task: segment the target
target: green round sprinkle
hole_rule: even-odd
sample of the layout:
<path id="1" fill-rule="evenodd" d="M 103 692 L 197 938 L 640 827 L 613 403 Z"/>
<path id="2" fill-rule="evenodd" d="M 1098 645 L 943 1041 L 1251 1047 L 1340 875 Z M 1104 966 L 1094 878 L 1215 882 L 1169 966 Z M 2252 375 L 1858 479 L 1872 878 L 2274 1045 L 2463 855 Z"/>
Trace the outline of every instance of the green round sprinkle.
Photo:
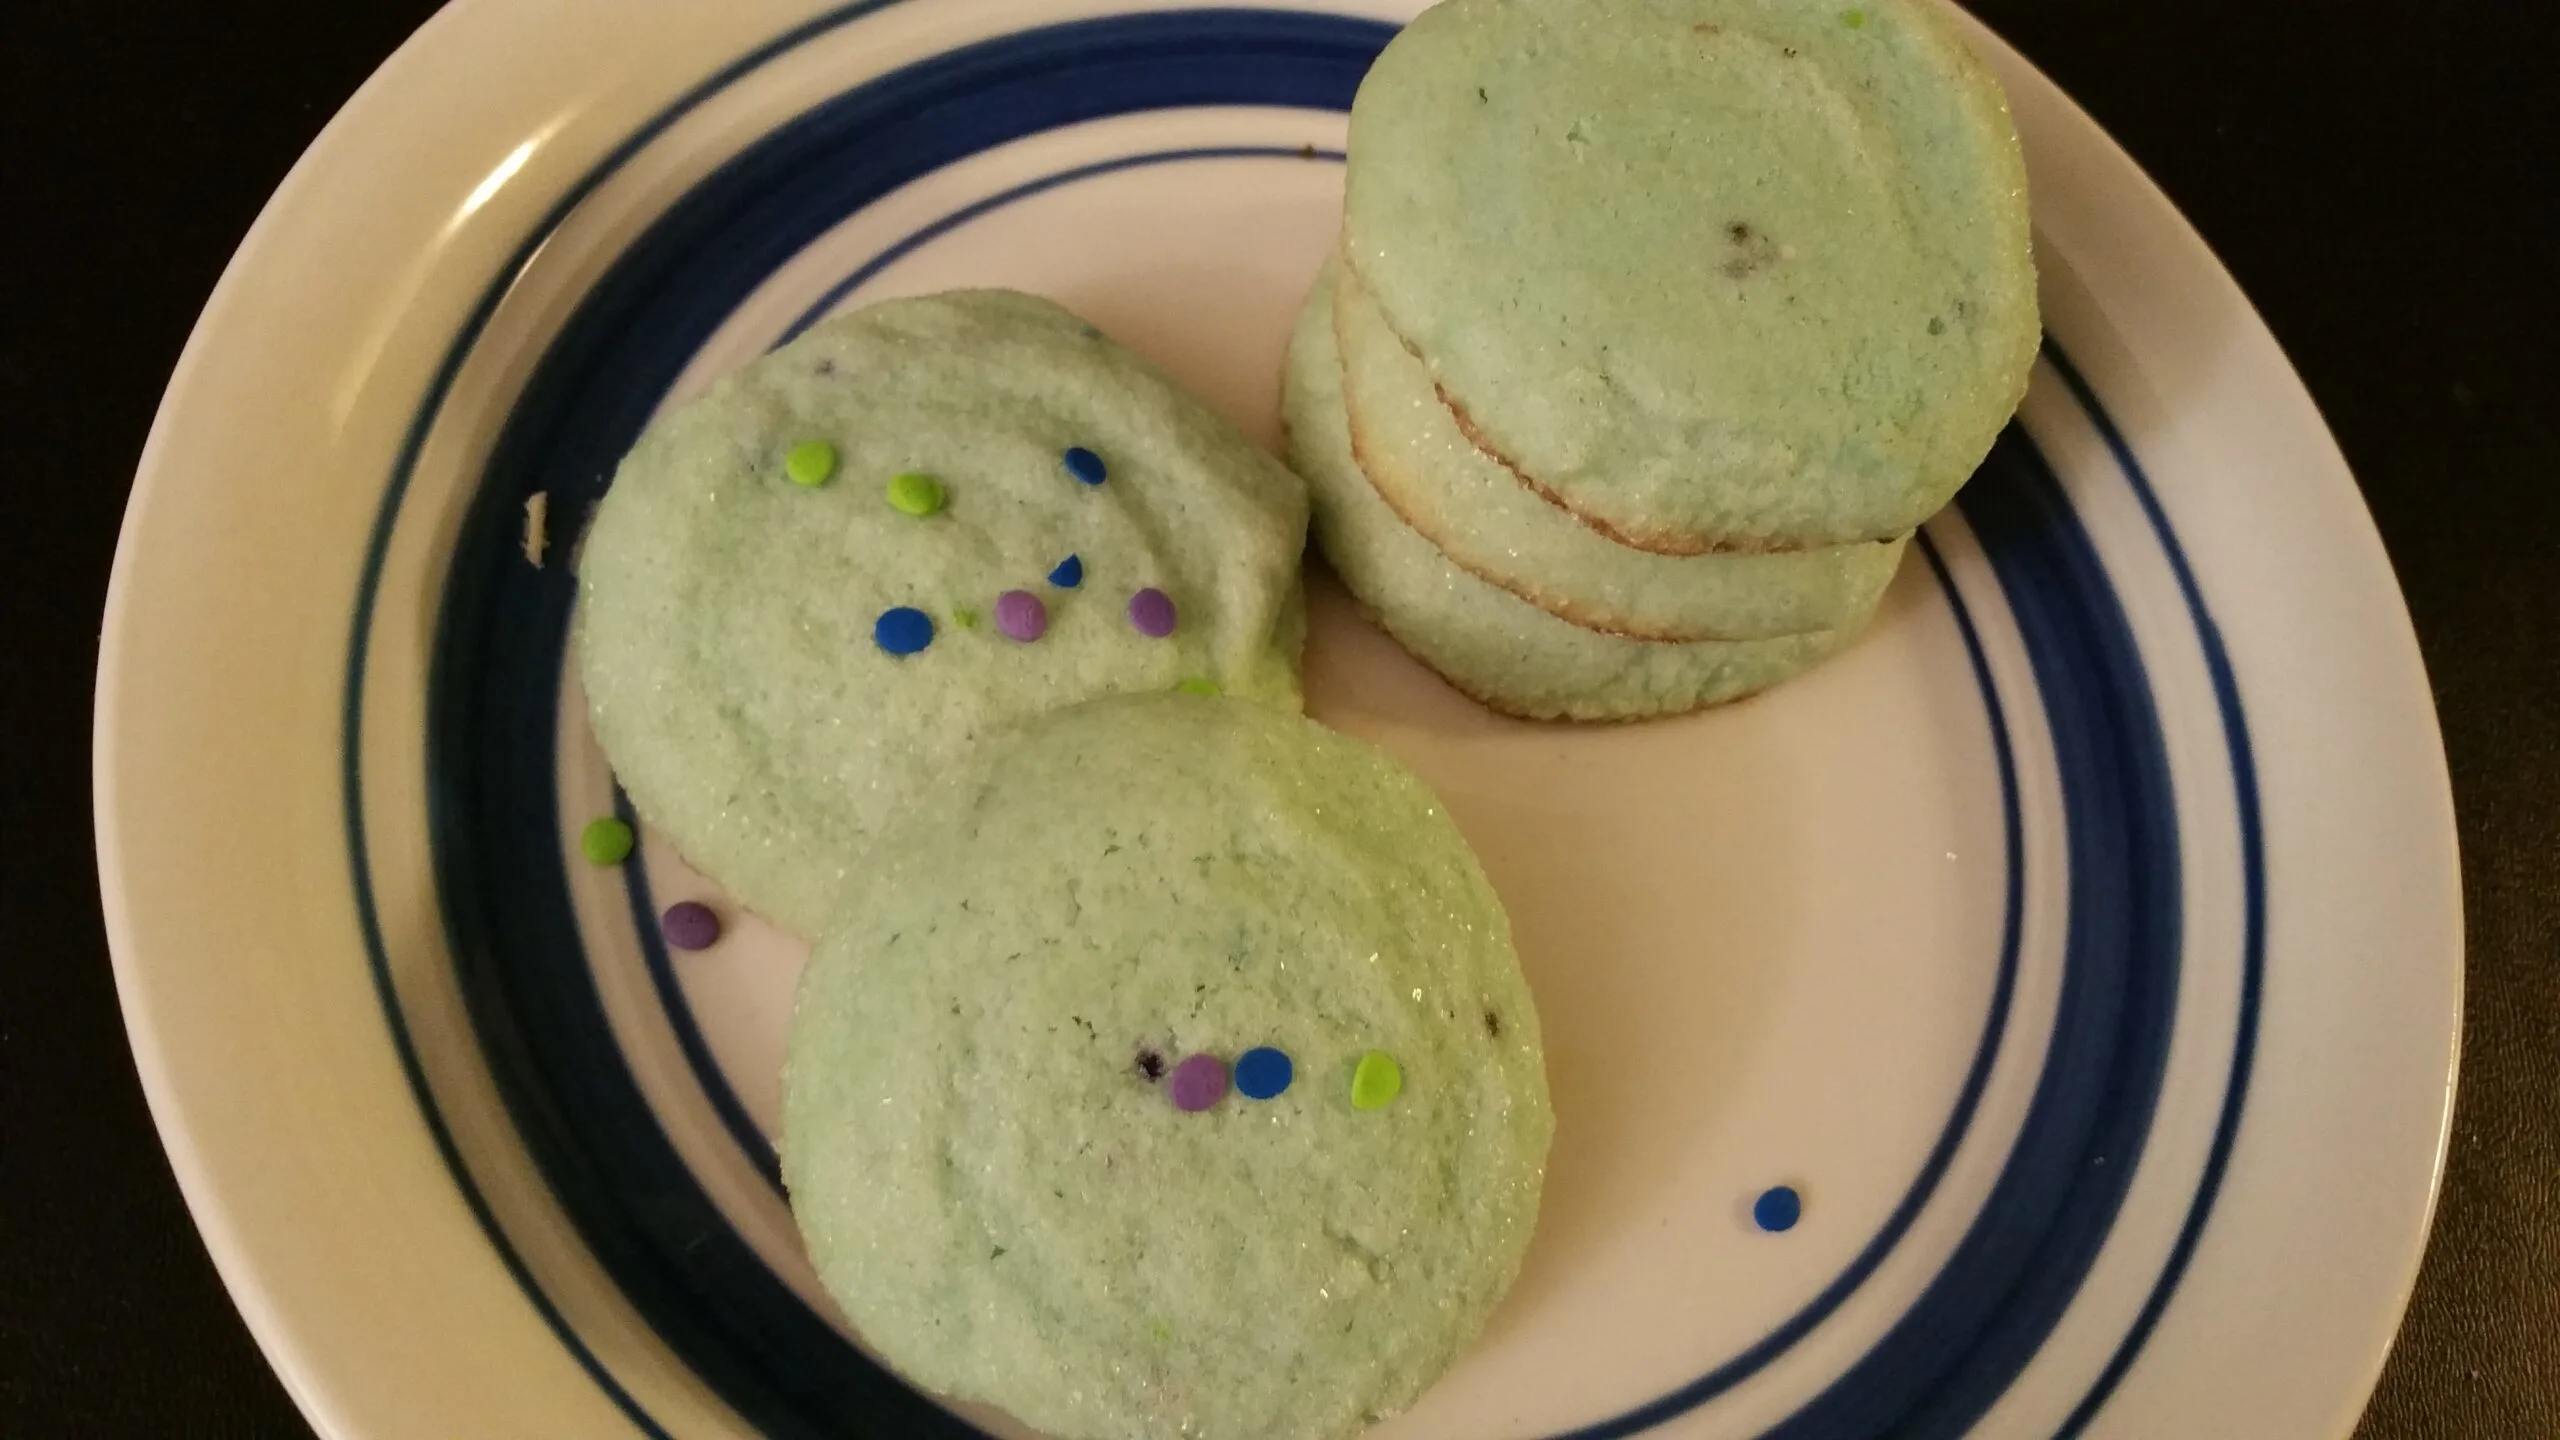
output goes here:
<path id="1" fill-rule="evenodd" d="M 917 517 L 931 516 L 941 510 L 946 502 L 945 487 L 932 476 L 915 472 L 900 473 L 890 480 L 887 489 L 887 502 L 900 512 Z"/>
<path id="2" fill-rule="evenodd" d="M 964 607 L 957 607 L 952 612 L 953 619 L 961 628 L 974 630 L 981 623 L 982 617 L 978 611 Z"/>
<path id="3" fill-rule="evenodd" d="M 1222 694 L 1221 687 L 1215 681 L 1206 677 L 1190 677 L 1180 681 L 1175 689 L 1181 693 L 1193 695 L 1214 697 Z"/>
<path id="4" fill-rule="evenodd" d="M 590 821 L 581 832 L 580 847 L 586 859 L 600 867 L 618 864 L 627 858 L 634 848 L 635 836 L 631 827 L 618 818 L 607 816 Z"/>
<path id="5" fill-rule="evenodd" d="M 1867 16 L 1863 10 L 1853 9 L 1843 13 L 1841 17 L 1842 22 L 1847 28 L 1854 29 L 1862 28 L 1866 22 Z"/>
<path id="6" fill-rule="evenodd" d="M 784 465 L 787 476 L 794 483 L 806 488 L 822 486 L 832 478 L 837 468 L 838 458 L 836 448 L 822 440 L 808 440 L 794 446 L 786 455 Z"/>
<path id="7" fill-rule="evenodd" d="M 1400 1093 L 1402 1083 L 1401 1066 L 1390 1056 L 1378 1050 L 1365 1053 L 1358 1062 L 1352 1079 L 1351 1104 L 1358 1110 L 1378 1110 L 1391 1103 Z"/>

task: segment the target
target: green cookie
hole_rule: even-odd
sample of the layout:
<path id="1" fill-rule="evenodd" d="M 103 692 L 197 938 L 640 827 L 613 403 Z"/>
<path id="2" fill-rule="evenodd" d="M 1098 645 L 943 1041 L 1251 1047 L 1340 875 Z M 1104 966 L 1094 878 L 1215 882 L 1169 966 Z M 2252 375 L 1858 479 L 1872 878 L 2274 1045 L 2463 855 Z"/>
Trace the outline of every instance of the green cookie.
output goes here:
<path id="1" fill-rule="evenodd" d="M 2002 93 L 1946 16 L 1925 0 L 1601 0 L 1449 0 L 1426 11 L 1389 45 L 1359 90 L 1351 124 L 1344 249 L 1352 268 L 1476 434 L 1548 495 L 1629 544 L 1670 553 L 1795 548 L 1902 536 L 1938 509 L 1977 465 L 2018 401 L 2039 339 L 2023 164 Z"/>
<path id="2" fill-rule="evenodd" d="M 1505 714 L 1537 719 L 1614 720 L 1672 714 L 1736 699 L 1791 677 L 1839 649 L 1865 625 L 1874 601 L 1832 630 L 1754 641 L 1643 642 L 1582 629 L 1466 572 L 1400 520 L 1375 491 L 1352 455 L 1342 402 L 1329 272 L 1320 277 L 1298 319 L 1288 358 L 1283 400 L 1292 461 L 1308 481 L 1314 498 L 1316 535 L 1337 574 L 1394 639 L 1457 688 Z"/>
<path id="3" fill-rule="evenodd" d="M 1305 491 L 1296 478 L 1146 363 L 1054 304 L 990 290 L 889 302 L 821 325 L 657 421 L 624 461 L 583 545 L 578 643 L 593 729 L 647 821 L 747 906 L 806 936 L 822 923 L 847 860 L 912 792 L 987 733 L 1063 704 L 1207 679 L 1231 694 L 1296 708 Z M 1155 639 L 1133 626 L 1129 601 L 1143 587 L 1163 591 L 1176 613 L 1173 634 Z M 1005 633 L 1008 591 L 1023 591 L 1045 610 L 1046 632 L 1026 643 Z M 1085 484 L 1067 463 L 1072 448 L 1100 461 L 1101 484 Z M 1072 588 L 1048 578 L 1072 556 L 1082 574 Z"/>
<path id="4" fill-rule="evenodd" d="M 1331 1440 L 1404 1407 L 1472 1341 L 1515 1275 L 1534 1223 L 1552 1124 L 1536 1013 L 1500 905 L 1458 831 L 1421 782 L 1379 752 L 1283 710 L 1177 694 L 1104 700 L 1036 720 L 907 811 L 856 870 L 801 983 L 785 1067 L 783 1160 L 793 1210 L 821 1278 L 867 1343 L 921 1387 L 1002 1407 L 1032 1427 L 1067 1440 Z M 1270 1099 L 1233 1090 L 1193 1113 L 1171 1098 L 1188 1056 L 1229 1063 L 1258 1046 L 1285 1052 L 1295 1078 Z"/>
<path id="5" fill-rule="evenodd" d="M 1355 279 L 1338 281 L 1335 314 L 1347 413 L 1359 466 L 1396 514 L 1466 570 L 1586 629 L 1649 640 L 1756 639 L 1829 628 L 1868 612 L 1899 566 L 1903 539 L 1759 554 L 1662 555 L 1617 544 L 1565 509 L 1547 502 L 1470 441 L 1435 392 L 1427 368 L 1404 348 Z"/>

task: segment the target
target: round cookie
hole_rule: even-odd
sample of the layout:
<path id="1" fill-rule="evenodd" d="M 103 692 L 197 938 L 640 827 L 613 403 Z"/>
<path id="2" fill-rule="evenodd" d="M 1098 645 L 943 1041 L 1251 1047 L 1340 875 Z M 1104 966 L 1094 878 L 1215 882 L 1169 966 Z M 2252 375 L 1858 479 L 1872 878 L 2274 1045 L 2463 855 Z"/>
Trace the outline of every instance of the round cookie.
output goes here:
<path id="1" fill-rule="evenodd" d="M 1334 291 L 1329 272 L 1315 286 L 1297 321 L 1285 371 L 1284 410 L 1292 462 L 1311 486 L 1316 537 L 1339 577 L 1392 637 L 1457 688 L 1495 710 L 1529 719 L 1625 720 L 1679 713 L 1740 698 L 1800 673 L 1844 646 L 1870 618 L 1875 598 L 1830 630 L 1755 641 L 1644 642 L 1582 629 L 1464 571 L 1403 522 L 1377 494 L 1352 454 L 1341 394 L 1341 373 L 1331 312 Z"/>
<path id="2" fill-rule="evenodd" d="M 1334 313 L 1353 454 L 1378 495 L 1408 524 L 1466 570 L 1586 629 L 1649 640 L 1756 639 L 1830 628 L 1870 611 L 1902 560 L 1903 539 L 1757 554 L 1663 555 L 1622 546 L 1524 486 L 1503 464 L 1471 443 L 1435 392 L 1428 370 L 1404 348 L 1355 278 L 1338 279 Z"/>
<path id="3" fill-rule="evenodd" d="M 1360 88 L 1351 120 L 1344 251 L 1393 328 L 1426 362 L 1463 424 L 1542 492 L 1627 544 L 1672 554 L 1794 548 L 1900 536 L 1928 517 L 1969 477 L 2018 401 L 2039 339 L 2023 163 L 1997 81 L 1930 0 L 1598 0 L 1449 0 L 1424 12 L 1388 46 Z"/>
<path id="4" fill-rule="evenodd" d="M 1537 1019 L 1498 901 L 1454 825 L 1420 781 L 1376 750 L 1288 712 L 1219 698 L 1172 695 L 1104 700 L 1037 719 L 904 814 L 855 874 L 802 982 L 788 1039 L 782 1156 L 792 1207 L 821 1279 L 867 1342 L 918 1385 L 995 1405 L 1064 1440 L 1213 1436 L 1226 1440 L 1331 1440 L 1405 1406 L 1470 1343 L 1515 1275 L 1533 1225 L 1552 1124 Z"/>
<path id="5" fill-rule="evenodd" d="M 583 542 L 577 642 L 593 729 L 638 808 L 686 857 L 752 909 L 805 936 L 822 923 L 847 862 L 903 800 L 982 735 L 1045 710 L 1104 695 L 1208 681 L 1231 694 L 1295 708 L 1305 496 L 1298 479 L 1150 366 L 1059 307 L 1025 295 L 982 290 L 895 301 L 825 322 L 656 421 L 624 461 Z"/>

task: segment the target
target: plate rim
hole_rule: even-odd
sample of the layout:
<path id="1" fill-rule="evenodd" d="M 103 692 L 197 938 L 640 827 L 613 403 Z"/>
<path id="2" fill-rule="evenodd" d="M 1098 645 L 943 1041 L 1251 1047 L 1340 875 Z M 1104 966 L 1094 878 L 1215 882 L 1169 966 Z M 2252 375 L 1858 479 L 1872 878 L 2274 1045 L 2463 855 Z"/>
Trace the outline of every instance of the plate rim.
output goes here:
<path id="1" fill-rule="evenodd" d="M 93 765 L 101 884 L 120 997 L 152 1112 L 199 1229 L 260 1344 L 305 1409 L 318 1421 L 317 1398 L 295 1383 L 291 1323 L 264 1307 L 273 1297 L 258 1283 L 262 1264 L 240 1242 L 229 1199 L 213 1188 L 166 1059 L 150 959 L 135 952 L 131 909 L 138 886 L 122 862 L 129 849 L 118 718 L 128 687 L 148 681 L 130 672 L 126 638 L 134 623 L 138 534 L 150 523 L 155 498 L 189 468 L 167 452 L 166 438 L 197 393 L 243 288 L 290 215 L 313 207 L 309 191 L 322 161 L 361 148 L 363 126 L 393 85 L 426 82 L 436 47 L 465 43 L 464 28 L 494 22 L 495 0 L 457 0 L 410 41 L 340 110 L 262 211 L 217 287 L 180 360 L 146 446 L 120 537 L 102 638 Z M 2052 95 L 2098 140 L 2222 281 L 2270 347 L 2274 340 L 2183 217 L 2077 106 L 2055 88 Z M 2448 1071 L 2459 1062 L 2462 915 L 2458 887 L 2444 901 L 2451 1025 L 2444 1046 Z M 2436 1202 L 2450 1124 L 2438 1124 L 2418 1242 L 2407 1246 L 2393 1314 L 2405 1308 Z M 2429 702 L 2428 790 L 2440 801 L 2441 833 L 2428 838 L 2458 877 L 2449 784 Z M 2424 677 L 2405 603 L 2393 581 L 2388 596 L 2399 623 L 2393 641 L 2423 692 Z M 2348 487 L 2364 537 L 2379 557 L 2381 541 L 2350 480 Z M 2388 1347 L 2369 1357 L 2367 1392 Z M 2321 436 L 2342 478 L 2345 465 L 2321 426 Z M 2278 354 L 2283 377 L 2300 390 L 2299 378 Z"/>

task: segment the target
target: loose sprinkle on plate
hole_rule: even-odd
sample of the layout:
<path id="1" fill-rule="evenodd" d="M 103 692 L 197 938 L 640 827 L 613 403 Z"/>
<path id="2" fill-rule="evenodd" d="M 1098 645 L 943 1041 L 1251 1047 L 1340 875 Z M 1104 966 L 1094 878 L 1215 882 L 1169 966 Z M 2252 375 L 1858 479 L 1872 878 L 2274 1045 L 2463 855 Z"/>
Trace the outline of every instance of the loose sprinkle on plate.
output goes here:
<path id="1" fill-rule="evenodd" d="M 1754 1222 L 1764 1231 L 1775 1233 L 1787 1231 L 1797 1224 L 1802 1212 L 1802 1199 L 1793 1187 L 1781 1185 L 1766 1190 L 1755 1201 L 1752 1208 Z"/>
<path id="2" fill-rule="evenodd" d="M 719 917 L 711 908 L 699 902 L 687 900 L 669 906 L 661 915 L 661 932 L 667 943 L 677 949 L 687 951 L 702 951 L 716 943 L 723 931 Z"/>
<path id="3" fill-rule="evenodd" d="M 528 561 L 537 569 L 542 567 L 548 542 L 547 529 L 548 491 L 536 491 L 525 499 L 522 551 Z"/>
<path id="4" fill-rule="evenodd" d="M 586 859 L 597 866 L 610 866 L 620 863 L 632 853 L 636 838 L 631 827 L 619 818 L 607 816 L 590 821 L 581 831 L 580 848 Z"/>

